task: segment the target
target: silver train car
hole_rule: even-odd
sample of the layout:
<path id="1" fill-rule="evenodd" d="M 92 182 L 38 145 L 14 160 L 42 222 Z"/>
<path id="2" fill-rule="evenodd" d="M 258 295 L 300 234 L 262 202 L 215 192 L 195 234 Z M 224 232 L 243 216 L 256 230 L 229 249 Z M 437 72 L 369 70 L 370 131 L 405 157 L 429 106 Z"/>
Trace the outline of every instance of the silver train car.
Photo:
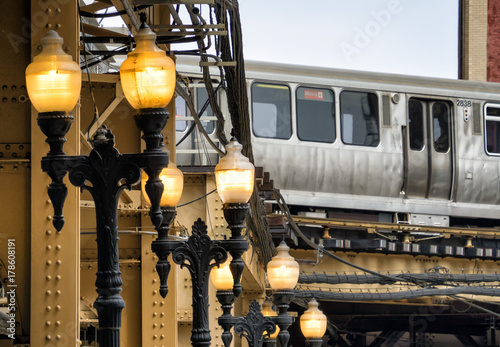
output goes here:
<path id="1" fill-rule="evenodd" d="M 495 226 L 500 224 L 500 84 L 309 67 L 259 62 L 246 62 L 246 74 L 253 136 L 252 143 L 256 166 L 261 166 L 268 172 L 289 205 L 294 206 L 295 212 L 320 210 L 327 216 L 368 216 L 380 221 L 443 226 L 456 225 Z M 195 81 L 201 77 L 199 67 L 194 67 L 192 62 L 180 60 L 177 71 Z M 183 151 L 196 151 L 195 141 L 179 145 L 178 165 L 204 164 L 197 160 L 183 158 Z M 212 118 L 207 118 L 207 129 L 213 130 Z M 221 93 L 220 102 L 224 106 L 226 96 Z M 178 126 L 178 138 L 184 135 Z M 212 162 L 217 159 L 213 153 L 208 153 L 212 158 Z"/>

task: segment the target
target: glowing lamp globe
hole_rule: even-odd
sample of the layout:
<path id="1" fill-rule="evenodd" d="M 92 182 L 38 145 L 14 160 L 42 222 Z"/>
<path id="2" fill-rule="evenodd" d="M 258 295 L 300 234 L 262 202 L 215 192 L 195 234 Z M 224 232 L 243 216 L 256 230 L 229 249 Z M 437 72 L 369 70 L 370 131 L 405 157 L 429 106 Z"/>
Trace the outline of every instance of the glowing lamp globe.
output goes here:
<path id="1" fill-rule="evenodd" d="M 323 313 L 318 307 L 319 305 L 317 301 L 313 297 L 308 306 L 308 310 L 304 312 L 300 319 L 300 327 L 303 334 L 306 339 L 318 339 L 322 338 L 326 331 L 327 327 L 327 317 Z"/>
<path id="2" fill-rule="evenodd" d="M 233 138 L 226 147 L 226 154 L 215 167 L 215 174 L 216 184 L 219 195 L 224 203 L 247 203 L 253 193 L 255 169 L 252 163 L 241 153 L 242 145 Z"/>
<path id="3" fill-rule="evenodd" d="M 272 303 L 270 300 L 266 299 L 262 305 L 261 313 L 262 313 L 264 317 L 276 317 L 277 313 L 272 309 Z M 279 333 L 280 329 L 278 325 L 276 325 L 276 331 L 267 338 L 272 339 L 276 339 Z"/>
<path id="4" fill-rule="evenodd" d="M 70 112 L 75 106 L 79 98 L 81 87 L 81 70 L 78 64 L 73 61 L 72 57 L 64 52 L 62 47 L 63 39 L 54 31 L 48 31 L 46 35 L 41 40 L 42 48 L 42 52 L 34 58 L 32 63 L 28 65 L 25 74 L 27 91 L 32 104 L 39 113 L 52 112 Z"/>
<path id="5" fill-rule="evenodd" d="M 161 172 L 159 176 L 164 186 L 160 204 L 163 207 L 175 207 L 178 203 L 182 195 L 183 189 L 183 173 L 176 166 L 174 162 L 170 162 L 167 168 L 164 168 Z M 146 192 L 145 187 L 148 179 L 148 175 L 144 172 L 142 176 L 141 185 L 142 192 L 147 204 L 151 204 L 150 200 Z"/>
<path id="6" fill-rule="evenodd" d="M 120 68 L 120 75 L 121 83 L 124 94 L 130 105 L 136 109 L 157 108 L 165 108 L 169 103 L 175 90 L 176 80 L 175 64 L 172 59 L 167 56 L 165 52 L 157 47 L 155 42 L 156 34 L 144 23 L 138 33 L 134 36 L 136 43 L 136 47 L 134 51 L 128 53 L 127 58 L 122 64 Z"/>
<path id="7" fill-rule="evenodd" d="M 277 248 L 278 254 L 270 260 L 267 266 L 267 274 L 270 285 L 274 290 L 293 290 L 298 281 L 299 273 L 299 265 L 289 253 L 289 248 L 283 240 Z"/>
<path id="8" fill-rule="evenodd" d="M 232 257 L 228 254 L 228 259 L 222 264 L 217 267 L 212 268 L 210 275 L 211 280 L 213 284 L 217 291 L 229 291 L 233 289 L 234 281 L 233 276 L 230 269 L 230 264 Z"/>

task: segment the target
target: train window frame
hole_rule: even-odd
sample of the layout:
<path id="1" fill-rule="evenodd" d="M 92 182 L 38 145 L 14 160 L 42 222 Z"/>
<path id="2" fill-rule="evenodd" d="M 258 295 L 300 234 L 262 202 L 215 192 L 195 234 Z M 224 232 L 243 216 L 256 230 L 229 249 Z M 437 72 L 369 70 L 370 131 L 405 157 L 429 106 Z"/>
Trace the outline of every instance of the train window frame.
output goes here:
<path id="1" fill-rule="evenodd" d="M 342 89 L 338 95 L 340 126 L 340 135 L 342 143 L 346 145 L 353 146 L 369 147 L 374 148 L 379 147 L 381 143 L 381 127 L 380 123 L 381 119 L 381 115 L 380 106 L 381 106 L 379 92 L 372 90 L 350 89 Z M 349 141 L 346 140 L 347 135 L 350 135 L 345 132 L 346 128 L 345 124 L 351 124 L 351 136 L 355 135 L 353 129 L 354 129 L 355 115 L 348 113 L 343 112 L 343 104 L 342 98 L 344 93 L 363 93 L 368 95 L 372 95 L 376 98 L 373 99 L 376 100 L 376 104 L 373 108 L 376 112 L 376 120 L 374 123 L 377 128 L 377 133 L 371 135 L 367 132 L 365 139 L 365 143 L 368 136 L 377 136 L 376 142 L 369 144 L 355 143 L 353 138 Z"/>
<path id="2" fill-rule="evenodd" d="M 449 102 L 442 100 L 434 100 L 431 104 L 431 109 L 430 109 L 432 120 L 432 141 L 434 150 L 439 153 L 448 153 L 451 149 L 451 131 L 452 113 L 452 109 Z M 442 123 L 443 120 L 438 117 L 436 117 L 435 109 L 437 105 L 443 105 L 446 107 L 447 115 L 446 122 Z M 445 131 L 443 133 L 443 127 Z M 439 133 L 436 131 L 440 131 Z"/>
<path id="3" fill-rule="evenodd" d="M 188 110 L 186 102 L 180 95 L 177 95 L 175 99 L 175 126 L 176 132 L 185 132 L 188 127 L 188 121 L 186 118 L 188 115 Z M 181 102 L 178 102 L 178 100 L 182 100 L 183 106 L 183 113 L 185 114 L 181 114 L 178 110 L 178 107 Z M 182 119 L 178 120 L 177 117 L 183 118 L 185 119 Z"/>
<path id="4" fill-rule="evenodd" d="M 297 136 L 300 141 L 323 143 L 333 144 L 337 141 L 336 106 L 336 92 L 329 87 L 304 85 L 298 85 L 295 89 L 295 119 Z M 311 107 L 301 112 L 302 106 L 299 106 L 299 101 L 315 101 L 328 102 L 328 100 L 324 100 L 326 95 L 320 93 L 330 93 L 331 114 L 321 114 L 316 118 L 321 118 L 318 123 L 319 127 L 306 131 L 314 133 L 312 136 L 300 131 L 305 129 L 304 125 L 309 125 L 311 120 L 310 118 L 312 113 L 319 114 L 316 112 L 312 112 Z M 319 137 L 324 129 L 330 128 L 330 123 L 327 127 L 323 122 L 328 119 L 329 115 L 331 118 L 331 131 L 324 132 L 326 136 L 333 135 L 332 137 Z M 299 93 L 301 89 L 304 89 L 304 97 L 299 99 Z M 310 92 L 308 97 L 305 95 L 308 89 Z M 304 112 L 304 115 L 300 115 Z"/>
<path id="5" fill-rule="evenodd" d="M 483 107 L 484 119 L 484 148 L 487 155 L 492 156 L 500 156 L 500 144 L 499 146 L 500 138 L 500 104 L 490 103 L 485 103 Z M 488 122 L 494 122 L 496 130 L 496 140 L 498 147 L 497 152 L 488 149 L 488 142 L 490 131 L 488 128 Z M 494 108 L 498 110 L 499 114 L 498 116 L 494 115 L 488 114 L 488 108 Z"/>
<path id="6" fill-rule="evenodd" d="M 418 98 L 412 97 L 408 99 L 406 107 L 408 114 L 407 113 L 408 121 L 408 145 L 410 150 L 420 152 L 424 150 L 425 146 L 425 141 L 426 133 L 424 117 L 424 106 L 422 100 Z M 418 114 L 419 118 L 412 118 L 410 103 L 416 102 L 420 107 Z M 419 129 L 415 128 L 415 123 L 418 123 Z"/>
<path id="7" fill-rule="evenodd" d="M 195 97 L 195 108 L 198 113 L 199 119 L 205 131 L 209 135 L 215 134 L 217 124 L 216 124 L 215 120 L 206 120 L 202 117 L 205 115 L 207 117 L 214 117 L 215 115 L 209 102 L 208 106 L 202 115 L 199 114 L 204 104 L 208 99 L 208 92 L 204 84 L 198 83 L 194 89 Z M 202 91 L 207 94 L 207 99 L 201 103 L 200 100 L 200 95 L 199 95 Z M 218 94 L 216 97 L 218 98 Z"/>
<path id="8" fill-rule="evenodd" d="M 287 140 L 291 139 L 293 135 L 292 122 L 292 89 L 289 84 L 262 80 L 256 80 L 251 83 L 250 88 L 251 120 L 252 118 L 252 133 L 259 138 L 263 138 L 281 140 Z M 284 126 L 279 130 L 285 130 L 284 135 L 278 137 L 278 126 L 270 135 L 266 135 L 259 131 L 256 131 L 256 123 L 262 123 L 262 120 L 256 121 L 255 112 L 256 104 L 261 104 L 264 108 L 264 105 L 273 105 L 273 103 L 258 103 L 254 101 L 255 92 L 254 88 L 260 85 L 270 86 L 270 88 L 286 89 L 288 92 L 288 114 L 285 114 L 280 120 L 277 108 L 276 109 L 276 124 L 279 121 L 283 122 Z M 272 132 L 272 128 L 265 128 Z M 275 110 L 271 108 L 272 113 Z"/>

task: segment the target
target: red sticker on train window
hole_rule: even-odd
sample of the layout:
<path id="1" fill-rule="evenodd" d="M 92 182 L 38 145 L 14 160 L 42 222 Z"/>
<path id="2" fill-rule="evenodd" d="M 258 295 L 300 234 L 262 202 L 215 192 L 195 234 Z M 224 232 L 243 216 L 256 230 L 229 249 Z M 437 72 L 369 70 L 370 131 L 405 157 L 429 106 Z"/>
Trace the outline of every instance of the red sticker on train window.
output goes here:
<path id="1" fill-rule="evenodd" d="M 323 91 L 315 90 L 311 90 L 305 89 L 304 92 L 304 97 L 305 99 L 320 100 L 324 100 L 324 93 Z"/>

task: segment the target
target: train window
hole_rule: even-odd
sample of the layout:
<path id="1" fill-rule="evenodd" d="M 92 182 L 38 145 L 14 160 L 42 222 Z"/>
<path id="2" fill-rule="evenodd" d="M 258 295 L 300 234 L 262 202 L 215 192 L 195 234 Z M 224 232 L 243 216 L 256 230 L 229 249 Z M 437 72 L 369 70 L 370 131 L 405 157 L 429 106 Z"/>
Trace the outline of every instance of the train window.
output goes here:
<path id="1" fill-rule="evenodd" d="M 256 136 L 269 138 L 288 139 L 291 137 L 291 103 L 290 90 L 288 86 L 284 85 L 261 83 L 254 83 L 252 86 L 252 115 L 253 131 Z"/>
<path id="2" fill-rule="evenodd" d="M 297 132 L 300 140 L 332 143 L 336 140 L 335 119 L 335 112 L 334 95 L 332 91 L 327 89 L 322 89 L 303 87 L 298 87 L 296 94 Z"/>
<path id="3" fill-rule="evenodd" d="M 486 118 L 486 149 L 488 153 L 500 154 L 500 107 L 487 106 L 485 118 Z"/>
<path id="4" fill-rule="evenodd" d="M 368 146 L 376 147 L 379 143 L 379 123 L 378 100 L 377 95 L 373 93 L 352 91 L 343 91 L 340 95 L 341 123 L 342 142 L 346 144 Z"/>
<path id="5" fill-rule="evenodd" d="M 447 103 L 441 102 L 436 102 L 432 104 L 433 133 L 433 137 L 434 147 L 437 152 L 444 153 L 448 151 L 450 147 L 449 134 L 449 122 L 450 116 L 449 107 Z"/>
<path id="6" fill-rule="evenodd" d="M 424 146 L 424 121 L 423 123 L 424 111 L 422 102 L 418 100 L 410 99 L 408 106 L 409 130 L 409 141 L 410 149 L 418 151 L 422 150 Z"/>
<path id="7" fill-rule="evenodd" d="M 201 115 L 200 113 L 203 107 L 208 100 L 208 93 L 206 88 L 196 88 L 196 103 L 197 111 L 199 114 L 201 122 L 207 134 L 212 134 L 215 129 L 215 121 L 211 120 L 206 120 L 206 117 L 211 117 L 215 115 L 209 103 L 205 110 Z"/>
<path id="8" fill-rule="evenodd" d="M 185 119 L 177 119 L 177 118 L 186 117 L 187 115 L 186 101 L 180 96 L 177 96 L 175 100 L 176 117 L 176 131 L 182 132 L 186 130 L 187 126 L 187 120 Z"/>

